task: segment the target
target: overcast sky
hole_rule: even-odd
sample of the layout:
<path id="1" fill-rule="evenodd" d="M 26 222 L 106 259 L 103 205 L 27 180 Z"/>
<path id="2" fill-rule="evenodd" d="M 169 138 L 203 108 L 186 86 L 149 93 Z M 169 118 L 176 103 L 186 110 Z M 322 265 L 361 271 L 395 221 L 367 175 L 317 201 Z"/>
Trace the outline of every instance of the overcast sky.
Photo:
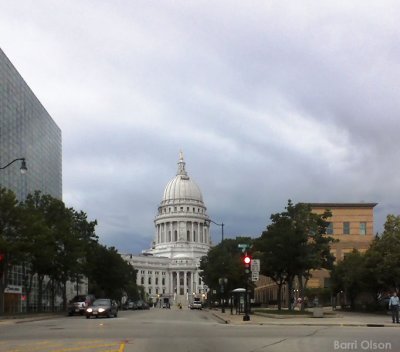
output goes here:
<path id="1" fill-rule="evenodd" d="M 179 151 L 183 151 L 188 173 L 201 188 L 210 219 L 225 223 L 226 236 L 247 235 L 258 236 L 268 224 L 271 213 L 282 212 L 289 198 L 295 202 L 378 202 L 375 212 L 375 231 L 381 232 L 387 213 L 400 214 L 400 25 L 400 1 L 392 1 L 281 1 L 148 1 L 121 0 L 105 1 L 4 0 L 0 2 L 0 45 L 63 132 L 63 200 L 67 205 L 86 212 L 91 220 L 98 219 L 97 232 L 102 243 L 115 246 L 122 252 L 138 252 L 149 247 L 154 235 L 154 219 L 166 185 L 176 174 Z M 214 243 L 220 240 L 220 227 L 212 229 Z"/>

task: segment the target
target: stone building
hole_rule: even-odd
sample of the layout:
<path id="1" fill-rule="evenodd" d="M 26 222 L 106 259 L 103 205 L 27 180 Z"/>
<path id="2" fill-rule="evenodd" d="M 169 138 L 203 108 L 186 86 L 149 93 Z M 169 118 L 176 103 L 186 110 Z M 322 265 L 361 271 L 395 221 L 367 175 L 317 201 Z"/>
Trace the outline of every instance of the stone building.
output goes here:
<path id="1" fill-rule="evenodd" d="M 154 240 L 150 249 L 143 251 L 139 257 L 128 253 L 122 256 L 137 269 L 137 284 L 143 286 L 149 297 L 155 300 L 161 297 L 168 297 L 172 302 L 185 304 L 190 302 L 194 296 L 203 297 L 208 289 L 204 285 L 199 274 L 199 267 L 201 258 L 206 255 L 211 246 L 210 229 L 210 221 L 200 188 L 188 174 L 185 168 L 185 163 L 182 153 L 180 153 L 177 174 L 167 183 L 154 221 L 155 227 Z"/>

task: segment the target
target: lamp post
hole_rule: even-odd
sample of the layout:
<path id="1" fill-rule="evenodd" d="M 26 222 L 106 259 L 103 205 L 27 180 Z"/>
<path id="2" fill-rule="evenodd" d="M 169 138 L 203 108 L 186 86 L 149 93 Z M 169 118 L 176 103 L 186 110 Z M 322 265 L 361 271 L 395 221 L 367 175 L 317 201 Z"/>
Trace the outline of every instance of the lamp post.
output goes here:
<path id="1" fill-rule="evenodd" d="M 210 219 L 209 219 L 205 221 L 209 223 L 210 223 L 210 222 L 216 225 L 221 227 L 221 244 L 224 240 L 224 223 L 222 222 L 221 224 L 214 221 Z"/>
<path id="2" fill-rule="evenodd" d="M 219 280 L 221 296 L 221 313 L 225 313 L 225 308 L 224 291 L 224 287 L 226 284 L 228 280 L 227 278 L 223 277 L 224 273 L 224 262 L 222 262 L 222 266 L 221 271 L 222 276 Z M 211 219 L 207 219 L 209 220 L 206 220 L 206 225 L 208 221 L 208 226 L 210 222 L 216 225 L 221 227 L 221 247 L 223 246 L 224 236 L 224 224 L 223 222 L 219 223 L 216 222 Z"/>
<path id="3" fill-rule="evenodd" d="M 26 161 L 25 158 L 18 158 L 13 160 L 3 167 L 0 167 L 0 171 L 1 170 L 5 169 L 11 165 L 15 162 L 17 161 L 21 161 L 21 166 L 20 168 L 21 174 L 25 174 L 27 171 Z"/>

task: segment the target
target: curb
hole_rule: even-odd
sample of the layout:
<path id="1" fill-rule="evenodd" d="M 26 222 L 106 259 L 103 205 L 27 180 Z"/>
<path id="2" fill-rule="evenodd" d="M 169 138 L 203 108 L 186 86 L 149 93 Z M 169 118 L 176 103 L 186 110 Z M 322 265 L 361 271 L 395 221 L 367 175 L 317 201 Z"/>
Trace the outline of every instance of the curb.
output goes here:
<path id="1" fill-rule="evenodd" d="M 349 322 L 347 323 L 325 322 L 320 321 L 319 323 L 315 322 L 290 322 L 286 323 L 278 321 L 271 321 L 255 322 L 250 320 L 249 322 L 230 320 L 224 318 L 217 314 L 218 313 L 211 312 L 214 317 L 221 323 L 225 324 L 238 325 L 257 325 L 290 326 L 322 326 L 327 327 L 331 326 L 340 327 L 370 327 L 374 328 L 381 327 L 389 327 L 400 328 L 400 326 L 388 324 L 370 323 Z"/>
<path id="2" fill-rule="evenodd" d="M 226 324 L 230 324 L 230 321 L 223 318 L 217 314 L 212 312 L 212 315 L 220 321 L 220 323 Z"/>

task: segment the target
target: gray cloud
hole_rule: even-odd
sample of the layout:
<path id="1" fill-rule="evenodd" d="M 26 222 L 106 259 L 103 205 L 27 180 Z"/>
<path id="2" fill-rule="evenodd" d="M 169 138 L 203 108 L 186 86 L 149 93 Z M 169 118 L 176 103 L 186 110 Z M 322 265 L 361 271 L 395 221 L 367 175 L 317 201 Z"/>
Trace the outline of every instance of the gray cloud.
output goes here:
<path id="1" fill-rule="evenodd" d="M 397 1 L 323 1 L 261 1 L 233 3 L 229 1 L 208 2 L 96 1 L 70 1 L 64 4 L 43 0 L 33 3 L 27 0 L 0 4 L 0 41 L 3 49 L 63 131 L 63 168 L 64 200 L 69 205 L 85 211 L 99 222 L 98 232 L 102 241 L 123 251 L 138 252 L 148 246 L 154 235 L 153 222 L 165 185 L 175 175 L 179 149 L 184 151 L 189 173 L 201 187 L 209 215 L 216 221 L 225 223 L 228 237 L 240 234 L 258 235 L 265 227 L 271 214 L 282 210 L 289 197 L 294 201 L 376 201 L 376 230 L 380 231 L 387 213 L 400 213 L 400 204 L 397 195 L 400 185 L 396 161 L 400 158 L 398 135 L 399 92 L 397 88 L 400 72 L 398 61 L 400 54 L 398 22 L 400 7 Z M 212 230 L 214 242 L 219 240 L 220 228 Z"/>

